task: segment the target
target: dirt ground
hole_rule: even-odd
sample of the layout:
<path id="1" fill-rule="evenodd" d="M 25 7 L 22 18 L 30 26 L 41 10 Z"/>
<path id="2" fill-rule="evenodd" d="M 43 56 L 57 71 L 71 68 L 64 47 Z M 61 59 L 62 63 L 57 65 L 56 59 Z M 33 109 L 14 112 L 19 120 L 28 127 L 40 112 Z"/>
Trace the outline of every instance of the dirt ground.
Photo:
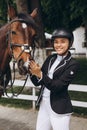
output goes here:
<path id="1" fill-rule="evenodd" d="M 0 106 L 0 130 L 35 130 L 35 128 L 37 116 L 38 111 L 34 110 L 31 109 L 27 110 L 16 108 L 12 108 Z M 82 118 L 74 116 L 72 116 L 71 119 L 70 126 L 70 130 L 87 130 L 87 118 Z"/>

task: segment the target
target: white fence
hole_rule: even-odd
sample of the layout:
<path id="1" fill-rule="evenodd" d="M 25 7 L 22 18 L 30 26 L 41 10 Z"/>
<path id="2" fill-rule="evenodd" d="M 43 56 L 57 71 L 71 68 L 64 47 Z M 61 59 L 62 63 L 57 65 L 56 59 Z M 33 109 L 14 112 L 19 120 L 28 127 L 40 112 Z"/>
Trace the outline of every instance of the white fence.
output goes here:
<path id="1" fill-rule="evenodd" d="M 19 96 L 15 97 L 12 98 L 14 99 L 18 99 L 27 100 L 31 100 L 32 102 L 33 109 L 35 109 L 35 103 L 37 99 L 36 93 L 36 89 L 38 88 L 39 89 L 38 87 L 35 87 L 29 79 L 28 80 L 25 86 L 28 88 L 30 88 L 28 87 L 32 88 L 32 95 L 28 95 L 20 94 Z M 87 92 L 87 85 L 75 85 L 77 84 L 73 85 L 75 84 L 70 84 L 69 86 L 69 90 L 72 91 Z M 87 108 L 87 102 L 78 101 L 74 100 L 72 100 L 72 105 L 74 106 Z M 15 80 L 14 85 L 15 86 L 22 86 L 24 82 L 23 80 Z M 6 95 L 2 97 L 8 98 Z M 8 95 L 11 96 L 10 92 Z"/>

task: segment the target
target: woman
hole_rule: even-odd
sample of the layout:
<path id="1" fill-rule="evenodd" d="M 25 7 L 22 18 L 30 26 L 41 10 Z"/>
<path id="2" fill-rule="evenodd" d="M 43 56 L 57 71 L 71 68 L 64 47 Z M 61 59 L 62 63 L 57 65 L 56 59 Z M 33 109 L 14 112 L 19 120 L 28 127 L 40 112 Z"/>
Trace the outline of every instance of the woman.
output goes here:
<path id="1" fill-rule="evenodd" d="M 68 87 L 71 82 L 75 76 L 77 72 L 78 64 L 75 59 L 71 57 L 71 52 L 70 54 L 69 50 L 72 45 L 74 39 L 73 34 L 73 33 L 64 28 L 60 28 L 60 29 L 55 30 L 52 35 L 52 42 L 54 49 L 56 52 L 56 54 L 53 54 L 49 56 L 48 57 L 45 61 L 42 67 L 42 69 L 35 61 L 31 61 L 30 63 L 30 67 L 29 71 L 31 72 L 31 79 L 34 85 L 36 86 L 41 85 L 40 93 L 37 102 L 37 104 L 40 104 L 40 107 L 38 115 L 37 122 L 36 130 L 52 130 L 50 129 L 57 130 L 69 130 L 69 125 L 70 119 L 72 112 L 72 106 L 70 98 L 68 92 Z"/>

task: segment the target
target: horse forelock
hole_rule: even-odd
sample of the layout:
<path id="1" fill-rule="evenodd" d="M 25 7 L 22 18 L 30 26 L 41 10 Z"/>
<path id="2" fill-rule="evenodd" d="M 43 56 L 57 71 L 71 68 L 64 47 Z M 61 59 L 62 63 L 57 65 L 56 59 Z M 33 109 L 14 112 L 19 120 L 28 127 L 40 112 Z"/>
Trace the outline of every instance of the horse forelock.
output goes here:
<path id="1" fill-rule="evenodd" d="M 29 25 L 36 29 L 37 27 L 37 25 L 34 20 L 29 14 L 25 13 L 19 13 L 18 16 L 19 19 L 23 19 L 27 25 Z"/>

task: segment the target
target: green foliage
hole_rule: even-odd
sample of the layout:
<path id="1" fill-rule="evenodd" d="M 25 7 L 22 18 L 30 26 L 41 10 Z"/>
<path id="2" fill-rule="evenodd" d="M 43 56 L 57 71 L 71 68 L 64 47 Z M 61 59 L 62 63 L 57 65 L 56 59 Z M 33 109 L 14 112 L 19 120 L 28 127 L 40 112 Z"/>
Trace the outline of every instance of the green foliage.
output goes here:
<path id="1" fill-rule="evenodd" d="M 61 27 L 59 26 L 64 26 L 70 28 L 72 30 L 76 29 L 75 28 L 80 26 L 81 25 L 86 25 L 87 23 L 87 0 L 40 0 L 41 2 L 42 16 L 43 24 L 44 22 L 45 31 L 51 32 L 56 28 Z M 16 0 L 0 0 L 0 19 L 1 24 L 6 22 L 7 20 L 7 2 L 10 2 L 13 6 L 14 4 L 14 8 L 16 6 L 15 1 Z"/>
<path id="2" fill-rule="evenodd" d="M 53 30 L 53 29 L 57 28 L 61 26 L 64 26 L 70 28 L 72 30 L 81 25 L 87 24 L 87 0 L 61 0 L 55 1 L 57 0 L 51 0 L 45 1 L 47 0 L 41 0 L 42 10 L 43 14 L 42 12 L 43 18 L 43 22 L 45 26 L 45 29 L 49 31 L 48 32 Z"/>
<path id="3" fill-rule="evenodd" d="M 12 5 L 14 5 L 15 8 L 15 0 L 0 0 L 0 25 L 2 25 L 6 23 L 7 22 L 7 18 L 8 14 L 7 13 L 8 7 L 8 3 Z"/>
<path id="4" fill-rule="evenodd" d="M 48 0 L 50 1 L 42 0 L 42 6 L 43 16 L 42 14 L 44 20 L 45 18 L 45 21 L 43 21 L 47 29 L 51 31 L 56 28 L 62 26 L 64 26 L 67 22 L 70 16 L 69 17 L 69 12 L 67 12 L 68 8 L 69 7 L 64 5 L 66 4 L 66 0 L 65 1 L 61 0 L 62 1 L 57 0 L 59 1 L 53 0 Z M 70 0 L 67 1 L 68 3 L 69 1 Z M 66 16 L 66 20 L 65 18 Z"/>
<path id="5" fill-rule="evenodd" d="M 3 0 L 1 0 L 0 3 L 0 24 L 2 24 L 2 22 L 5 23 L 7 18 L 6 15 L 7 17 L 7 9 L 6 11 L 7 7 L 6 0 L 1 1 Z"/>
<path id="6" fill-rule="evenodd" d="M 87 9 L 87 1 L 85 0 L 81 1 L 83 0 L 77 0 L 75 1 L 73 0 L 70 6 L 71 8 L 72 13 L 73 12 L 71 16 L 73 18 L 71 19 L 78 17 L 79 16 L 83 16 L 85 12 Z M 86 14 L 85 15 L 86 17 Z"/>
<path id="7" fill-rule="evenodd" d="M 73 0 L 70 6 L 71 8 L 71 20 L 74 20 L 80 18 L 79 21 L 80 19 L 81 24 L 84 24 L 82 25 L 86 24 L 87 20 L 87 14 L 86 16 L 87 10 L 87 1 L 85 0 Z"/>

